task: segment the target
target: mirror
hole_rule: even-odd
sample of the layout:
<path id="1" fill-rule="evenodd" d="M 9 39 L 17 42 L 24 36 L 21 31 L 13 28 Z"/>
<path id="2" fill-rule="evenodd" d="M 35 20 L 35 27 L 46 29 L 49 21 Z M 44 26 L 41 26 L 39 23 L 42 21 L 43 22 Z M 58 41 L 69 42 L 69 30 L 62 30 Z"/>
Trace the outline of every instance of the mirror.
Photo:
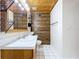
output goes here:
<path id="1" fill-rule="evenodd" d="M 8 15 L 7 14 L 8 18 L 8 22 L 9 21 L 8 25 L 9 23 L 11 27 L 10 28 L 8 31 L 9 32 L 14 32 L 21 31 L 19 32 L 23 31 L 27 31 L 27 14 L 25 10 L 23 9 L 24 7 L 20 5 L 22 4 L 17 4 L 15 1 L 12 6 L 8 9 L 7 13 Z"/>
<path id="2" fill-rule="evenodd" d="M 0 8 L 0 31 L 5 31 L 5 32 L 18 32 L 19 31 L 21 32 L 21 31 L 27 31 L 27 25 L 29 25 L 27 24 L 27 12 L 24 10 L 24 7 L 21 4 L 18 4 L 18 3 L 14 2 L 14 0 L 4 0 L 4 3 L 1 2 L 0 5 L 1 8 Z M 3 5 L 7 7 L 5 8 L 2 7 Z M 3 23 L 2 19 L 4 19 L 5 22 Z M 3 15 L 2 14 L 4 14 L 5 17 L 2 17 Z M 5 4 L 4 3 L 5 3 Z"/>

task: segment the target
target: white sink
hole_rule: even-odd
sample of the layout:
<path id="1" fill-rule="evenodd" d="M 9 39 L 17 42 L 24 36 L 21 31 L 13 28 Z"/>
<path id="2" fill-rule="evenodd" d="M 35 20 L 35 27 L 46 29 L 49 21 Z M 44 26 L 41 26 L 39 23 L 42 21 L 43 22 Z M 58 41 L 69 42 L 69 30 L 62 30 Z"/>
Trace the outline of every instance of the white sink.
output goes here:
<path id="1" fill-rule="evenodd" d="M 24 38 L 16 41 L 12 43 L 5 46 L 5 47 L 10 48 L 19 48 L 17 47 L 21 48 L 23 47 L 24 48 L 34 48 L 36 45 L 37 40 L 38 36 L 36 35 L 34 36 L 29 36 L 24 39 Z"/>

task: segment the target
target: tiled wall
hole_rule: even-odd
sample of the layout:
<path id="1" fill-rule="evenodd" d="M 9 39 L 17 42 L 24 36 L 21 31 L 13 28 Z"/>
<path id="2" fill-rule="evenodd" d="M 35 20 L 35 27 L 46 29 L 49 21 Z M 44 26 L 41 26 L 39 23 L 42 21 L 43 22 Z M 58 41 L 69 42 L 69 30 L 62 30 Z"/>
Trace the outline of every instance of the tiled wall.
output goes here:
<path id="1" fill-rule="evenodd" d="M 55 6 L 52 10 L 50 16 L 51 14 L 51 23 L 50 27 L 51 27 L 50 31 L 51 35 L 51 42 L 53 46 L 52 46 L 55 51 L 56 57 L 59 57 L 56 59 L 63 59 L 61 58 L 62 56 L 62 48 L 63 50 L 62 45 L 63 45 L 62 42 L 63 41 L 62 38 L 62 0 L 58 0 L 57 4 Z"/>

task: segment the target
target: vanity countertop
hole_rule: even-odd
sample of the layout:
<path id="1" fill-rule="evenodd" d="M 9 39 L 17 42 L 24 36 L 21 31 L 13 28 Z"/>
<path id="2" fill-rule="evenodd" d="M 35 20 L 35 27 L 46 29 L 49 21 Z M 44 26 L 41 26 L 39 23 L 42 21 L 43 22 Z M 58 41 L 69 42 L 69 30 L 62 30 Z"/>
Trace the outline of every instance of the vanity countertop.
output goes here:
<path id="1" fill-rule="evenodd" d="M 28 36 L 20 39 L 14 42 L 4 46 L 5 47 L 1 47 L 0 49 L 35 49 L 38 36 L 37 35 L 31 36 L 33 35 L 29 36 Z"/>
<path id="2" fill-rule="evenodd" d="M 7 33 L 1 32 L 0 35 L 0 47 L 4 46 L 17 40 L 20 38 L 22 38 L 29 35 L 33 35 L 35 33 L 33 32 L 17 32 Z"/>

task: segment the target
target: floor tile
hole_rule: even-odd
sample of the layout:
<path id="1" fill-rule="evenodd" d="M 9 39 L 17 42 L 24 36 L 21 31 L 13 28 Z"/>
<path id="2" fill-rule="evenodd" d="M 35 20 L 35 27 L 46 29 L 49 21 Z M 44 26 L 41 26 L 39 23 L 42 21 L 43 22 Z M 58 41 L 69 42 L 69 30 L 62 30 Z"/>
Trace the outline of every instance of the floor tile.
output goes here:
<path id="1" fill-rule="evenodd" d="M 49 55 L 50 59 L 56 59 L 56 57 L 54 56 L 50 56 Z"/>
<path id="2" fill-rule="evenodd" d="M 40 59 L 45 59 L 45 56 L 40 56 Z"/>
<path id="3" fill-rule="evenodd" d="M 45 56 L 45 59 L 50 59 L 50 57 L 49 56 Z"/>
<path id="4" fill-rule="evenodd" d="M 40 56 L 36 56 L 36 59 L 40 59 Z"/>
<path id="5" fill-rule="evenodd" d="M 55 56 L 54 51 L 52 45 L 41 45 L 41 46 L 37 48 L 37 59 L 56 59 Z"/>
<path id="6" fill-rule="evenodd" d="M 38 55 L 36 56 L 40 55 L 40 51 L 37 51 L 36 55 Z"/>

